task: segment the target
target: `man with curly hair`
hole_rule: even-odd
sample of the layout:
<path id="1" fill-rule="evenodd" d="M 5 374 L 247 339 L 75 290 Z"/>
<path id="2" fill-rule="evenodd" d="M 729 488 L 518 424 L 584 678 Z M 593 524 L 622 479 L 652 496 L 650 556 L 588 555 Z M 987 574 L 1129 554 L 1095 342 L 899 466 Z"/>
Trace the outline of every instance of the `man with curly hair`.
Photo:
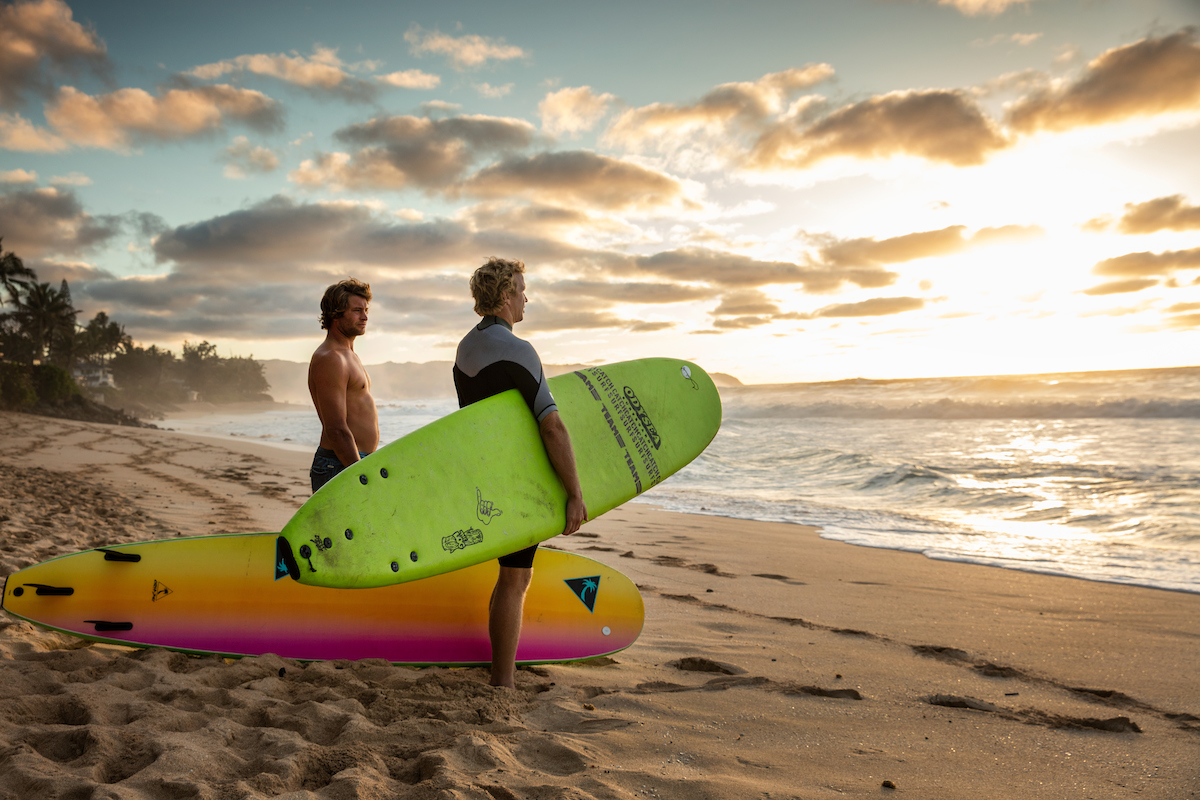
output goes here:
<path id="1" fill-rule="evenodd" d="M 476 313 L 483 318 L 460 342 L 452 369 L 460 408 L 514 388 L 519 390 L 536 420 L 545 450 L 567 494 L 564 535 L 572 534 L 588 519 L 570 437 L 550 393 L 539 356 L 531 345 L 513 334 L 513 326 L 523 320 L 526 303 L 523 262 L 491 258 L 473 274 L 470 283 Z M 499 559 L 499 575 L 489 604 L 489 632 L 492 650 L 491 685 L 515 688 L 515 662 L 525 598 L 531 579 L 537 544 Z"/>
<path id="2" fill-rule="evenodd" d="M 314 493 L 340 471 L 377 449 L 379 442 L 379 428 L 377 411 L 371 392 L 370 377 L 354 349 L 355 338 L 366 333 L 371 292 L 369 284 L 351 278 L 329 285 L 321 301 L 321 327 L 327 331 L 325 340 L 312 355 L 308 375 L 308 387 L 322 425 L 320 444 L 315 454 L 310 476 Z"/>

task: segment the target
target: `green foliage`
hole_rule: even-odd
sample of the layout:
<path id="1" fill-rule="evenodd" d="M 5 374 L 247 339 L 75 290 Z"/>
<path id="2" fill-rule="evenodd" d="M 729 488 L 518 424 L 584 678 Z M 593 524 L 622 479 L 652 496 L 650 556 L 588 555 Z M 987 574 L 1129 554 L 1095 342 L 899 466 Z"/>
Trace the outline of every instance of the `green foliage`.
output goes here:
<path id="1" fill-rule="evenodd" d="M 186 391 L 182 381 L 176 374 L 178 370 L 178 361 L 172 352 L 152 345 L 148 348 L 138 347 L 127 341 L 122 346 L 122 350 L 112 357 L 109 366 L 118 387 L 140 402 L 180 402 L 186 399 Z"/>
<path id="2" fill-rule="evenodd" d="M 269 386 L 263 373 L 264 366 L 250 357 L 235 357 L 223 358 L 219 356 L 215 345 L 204 341 L 197 344 L 185 342 L 183 348 L 182 375 L 185 386 L 197 392 L 201 400 L 218 403 L 264 399 Z"/>
<path id="3" fill-rule="evenodd" d="M 184 342 L 182 358 L 154 345 L 144 348 L 135 346 L 122 327 L 101 310 L 84 328 L 77 325 L 79 310 L 74 307 L 68 282 L 63 280 L 58 288 L 37 281 L 36 273 L 25 266 L 17 254 L 0 252 L 0 297 L 11 310 L 0 314 L 0 357 L 14 363 L 3 372 L 4 408 L 28 407 L 38 400 L 52 403 L 80 393 L 69 373 L 80 361 L 108 367 L 124 397 L 109 399 L 173 403 L 187 400 L 189 390 L 196 392 L 200 399 L 217 403 L 250 400 L 270 400 L 263 365 L 249 357 L 220 357 L 214 344 Z"/>
<path id="4" fill-rule="evenodd" d="M 100 311 L 77 336 L 80 344 L 79 354 L 82 359 L 101 365 L 127 342 L 131 343 L 131 339 L 125 332 L 122 325 L 110 320 L 105 312 Z"/>
<path id="5" fill-rule="evenodd" d="M 38 400 L 43 403 L 52 404 L 66 400 L 71 397 L 80 394 L 79 389 L 69 372 L 59 366 L 51 364 L 42 364 L 32 367 L 32 373 L 33 383 L 37 393 Z"/>
<path id="6" fill-rule="evenodd" d="M 12 411 L 19 411 L 29 409 L 37 403 L 37 393 L 30 375 L 28 366 L 5 361 L 0 363 L 0 409 Z"/>
<path id="7" fill-rule="evenodd" d="M 141 348 L 126 342 L 109 363 L 114 379 L 122 390 L 136 393 L 139 399 L 166 402 L 179 402 L 186 399 L 188 390 L 195 391 L 200 400 L 216 403 L 243 401 L 268 400 L 269 385 L 265 378 L 263 365 L 250 357 L 219 357 L 215 346 L 205 341 L 195 344 L 184 342 L 183 358 L 178 358 L 170 351 L 155 347 Z"/>

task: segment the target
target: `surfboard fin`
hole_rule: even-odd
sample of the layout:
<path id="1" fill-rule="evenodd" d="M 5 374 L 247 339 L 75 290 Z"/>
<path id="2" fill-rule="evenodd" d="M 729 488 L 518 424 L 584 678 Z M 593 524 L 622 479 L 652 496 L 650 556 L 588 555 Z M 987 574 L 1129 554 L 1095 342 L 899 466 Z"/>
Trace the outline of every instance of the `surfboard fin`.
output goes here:
<path id="1" fill-rule="evenodd" d="M 277 537 L 274 573 L 276 581 L 284 577 L 290 577 L 294 580 L 299 580 L 299 566 L 296 561 L 289 543 L 283 536 Z"/>

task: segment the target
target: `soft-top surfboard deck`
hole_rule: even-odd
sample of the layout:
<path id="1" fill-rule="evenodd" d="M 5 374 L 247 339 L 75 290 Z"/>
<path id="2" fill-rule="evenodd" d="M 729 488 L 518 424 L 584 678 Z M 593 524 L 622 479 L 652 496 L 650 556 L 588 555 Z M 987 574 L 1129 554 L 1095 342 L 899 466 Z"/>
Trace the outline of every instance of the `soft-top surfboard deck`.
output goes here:
<path id="1" fill-rule="evenodd" d="M 300 660 L 377 658 L 408 665 L 476 665 L 489 663 L 488 601 L 499 570 L 495 561 L 416 582 L 358 591 L 306 586 L 290 580 L 274 581 L 266 568 L 274 556 L 278 533 L 263 533 L 187 538 L 114 546 L 63 556 L 10 574 L 3 593 L 3 609 L 32 623 L 92 640 L 139 647 L 154 646 L 194 653 L 237 657 L 270 653 Z M 636 640 L 643 626 L 643 601 L 634 584 L 618 571 L 587 557 L 544 548 L 537 554 L 516 661 L 525 664 L 587 659 L 625 649 Z"/>
<path id="2" fill-rule="evenodd" d="M 346 469 L 314 494 L 285 526 L 278 545 L 277 578 L 286 573 L 305 584 L 345 588 L 375 587 L 425 578 L 493 559 L 559 534 L 565 526 L 565 492 L 548 459 L 533 416 L 515 389 L 459 410 L 393 442 Z M 721 419 L 721 401 L 712 380 L 699 366 L 676 359 L 650 358 L 590 368 L 552 378 L 549 384 L 571 437 L 588 514 L 592 519 L 649 489 L 696 458 L 716 435 Z"/>

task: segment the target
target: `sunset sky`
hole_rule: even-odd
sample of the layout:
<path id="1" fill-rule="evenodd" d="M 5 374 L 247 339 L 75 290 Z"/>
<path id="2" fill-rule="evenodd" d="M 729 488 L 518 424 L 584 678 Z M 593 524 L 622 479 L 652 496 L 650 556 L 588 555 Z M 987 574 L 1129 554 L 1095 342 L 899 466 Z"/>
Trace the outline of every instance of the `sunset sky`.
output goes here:
<path id="1" fill-rule="evenodd" d="M 356 345 L 365 362 L 448 360 L 474 320 L 467 277 L 489 254 L 525 261 L 530 303 L 517 334 L 533 342 L 547 363 L 601 363 L 646 356 L 678 356 L 753 383 L 1200 365 L 1200 0 L 785 0 L 780 2 L 522 3 L 69 2 L 0 2 L 0 237 L 45 281 L 68 280 L 83 323 L 103 309 L 142 345 L 208 340 L 227 354 L 306 361 L 319 340 L 318 301 L 326 285 L 348 275 L 368 280 L 374 291 L 369 331 Z"/>

